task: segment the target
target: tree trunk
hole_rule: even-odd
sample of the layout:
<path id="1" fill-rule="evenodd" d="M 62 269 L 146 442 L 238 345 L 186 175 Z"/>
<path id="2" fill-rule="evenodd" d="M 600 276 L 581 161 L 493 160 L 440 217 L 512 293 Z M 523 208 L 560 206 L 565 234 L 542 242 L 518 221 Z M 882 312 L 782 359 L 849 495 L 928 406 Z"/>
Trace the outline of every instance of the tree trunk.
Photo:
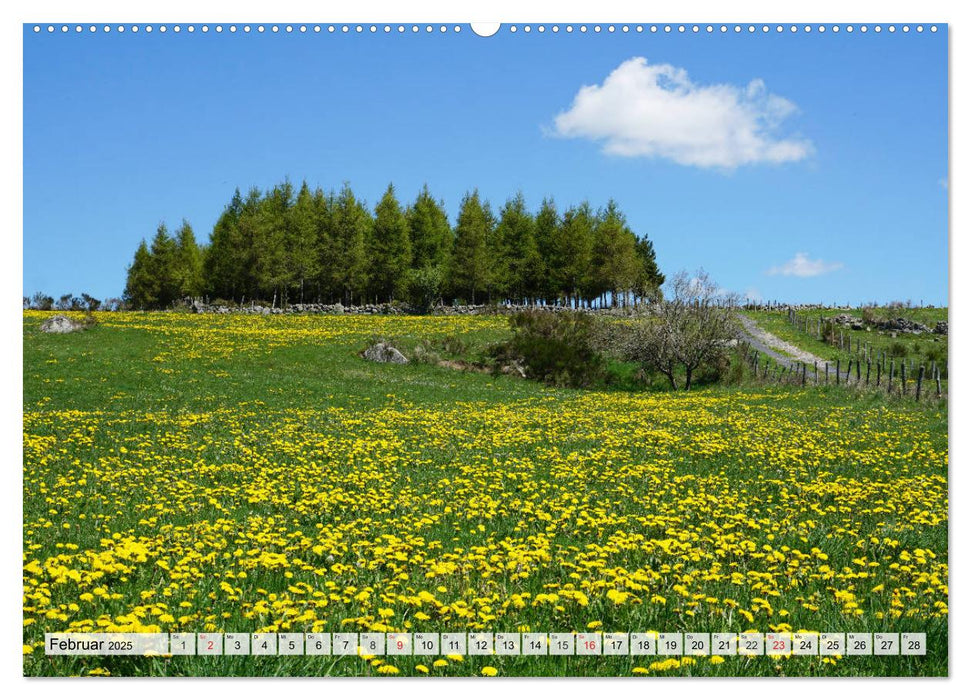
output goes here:
<path id="1" fill-rule="evenodd" d="M 672 390 L 677 390 L 677 386 L 675 378 L 673 369 L 661 370 L 669 380 L 670 385 Z"/>

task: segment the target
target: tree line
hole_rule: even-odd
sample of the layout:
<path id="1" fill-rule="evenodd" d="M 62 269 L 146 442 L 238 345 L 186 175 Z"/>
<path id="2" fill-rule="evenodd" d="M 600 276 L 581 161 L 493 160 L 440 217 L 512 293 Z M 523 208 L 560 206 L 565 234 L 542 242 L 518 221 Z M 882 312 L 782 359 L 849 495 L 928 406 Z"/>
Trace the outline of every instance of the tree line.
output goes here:
<path id="1" fill-rule="evenodd" d="M 37 292 L 30 297 L 23 296 L 23 309 L 28 309 L 48 311 L 52 310 L 73 311 L 94 311 L 103 310 L 112 311 L 121 310 L 124 306 L 124 301 L 119 298 L 110 298 L 103 300 L 98 299 L 86 293 L 82 293 L 80 297 L 70 293 L 63 294 L 56 300 L 51 296 L 43 292 Z"/>
<path id="2" fill-rule="evenodd" d="M 296 192 L 288 180 L 264 192 L 253 187 L 244 198 L 237 189 L 214 226 L 208 245 L 198 245 L 191 227 L 185 220 L 173 235 L 161 224 L 151 242 L 141 241 L 129 266 L 124 299 L 131 308 L 147 309 L 165 308 L 182 299 L 201 296 L 240 303 L 256 299 L 277 305 L 312 302 L 353 304 L 398 301 L 426 309 L 437 302 L 562 304 L 570 306 L 625 305 L 656 296 L 664 280 L 656 262 L 653 244 L 648 237 L 635 235 L 613 199 L 596 212 L 587 201 L 559 212 L 552 199 L 545 199 L 536 213 L 530 212 L 521 193 L 509 199 L 497 212 L 474 190 L 464 195 L 454 227 L 450 223 L 443 204 L 424 187 L 413 202 L 402 206 L 391 184 L 372 211 L 346 184 L 337 193 L 313 190 L 304 182 Z"/>

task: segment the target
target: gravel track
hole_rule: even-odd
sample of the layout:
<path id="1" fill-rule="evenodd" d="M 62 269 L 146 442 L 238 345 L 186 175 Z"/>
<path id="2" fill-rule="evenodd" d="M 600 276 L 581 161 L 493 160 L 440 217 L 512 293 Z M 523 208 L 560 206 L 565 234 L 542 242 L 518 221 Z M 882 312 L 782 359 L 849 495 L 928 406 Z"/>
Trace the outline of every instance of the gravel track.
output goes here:
<path id="1" fill-rule="evenodd" d="M 737 314 L 742 326 L 744 339 L 754 348 L 775 360 L 779 364 L 787 367 L 804 363 L 811 365 L 815 362 L 821 368 L 826 361 L 781 339 L 759 327 L 755 321 L 742 314 Z"/>

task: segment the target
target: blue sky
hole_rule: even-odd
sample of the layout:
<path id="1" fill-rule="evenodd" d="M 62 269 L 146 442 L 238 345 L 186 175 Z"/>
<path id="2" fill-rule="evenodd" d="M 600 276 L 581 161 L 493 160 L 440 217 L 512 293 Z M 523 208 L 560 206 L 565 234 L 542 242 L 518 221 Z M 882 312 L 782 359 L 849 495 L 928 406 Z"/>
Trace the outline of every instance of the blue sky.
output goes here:
<path id="1" fill-rule="evenodd" d="M 947 29 L 932 33 L 788 33 L 507 33 L 481 39 L 464 27 L 460 34 L 200 33 L 36 33 L 24 27 L 24 294 L 87 292 L 97 297 L 120 296 L 132 252 L 163 220 L 172 228 L 186 217 L 203 241 L 235 188 L 268 187 L 286 177 L 331 189 L 346 181 L 372 205 L 390 181 L 409 200 L 426 182 L 454 218 L 463 193 L 474 186 L 496 206 L 520 189 L 533 209 L 549 194 L 562 207 L 587 199 L 596 206 L 616 198 L 634 230 L 652 237 L 663 272 L 703 267 L 724 287 L 768 299 L 849 303 L 906 299 L 944 305 L 947 300 Z"/>

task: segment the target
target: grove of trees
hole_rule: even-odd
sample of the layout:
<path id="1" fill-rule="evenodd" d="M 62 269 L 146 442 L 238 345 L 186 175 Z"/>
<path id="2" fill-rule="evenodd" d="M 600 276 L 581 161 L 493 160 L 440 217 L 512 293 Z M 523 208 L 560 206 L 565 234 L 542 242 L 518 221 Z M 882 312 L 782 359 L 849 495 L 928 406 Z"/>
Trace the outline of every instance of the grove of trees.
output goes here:
<path id="1" fill-rule="evenodd" d="M 652 241 L 633 232 L 614 200 L 596 212 L 586 201 L 560 212 L 551 199 L 545 199 L 537 212 L 530 212 L 521 193 L 509 199 L 496 214 L 475 190 L 464 196 L 453 228 L 442 204 L 424 187 L 412 203 L 403 205 L 391 184 L 372 211 L 346 184 L 337 193 L 313 190 L 304 182 L 296 192 L 288 180 L 266 191 L 252 189 L 244 196 L 237 189 L 213 228 L 208 244 L 200 246 L 189 223 L 184 221 L 173 235 L 161 224 L 150 244 L 142 240 L 128 269 L 125 299 L 130 307 L 141 309 L 167 308 L 179 300 L 203 296 L 241 303 L 255 299 L 276 305 L 317 302 L 353 304 L 398 301 L 426 309 L 436 302 L 564 304 L 572 307 L 631 304 L 656 296 L 665 279 L 658 269 Z"/>

